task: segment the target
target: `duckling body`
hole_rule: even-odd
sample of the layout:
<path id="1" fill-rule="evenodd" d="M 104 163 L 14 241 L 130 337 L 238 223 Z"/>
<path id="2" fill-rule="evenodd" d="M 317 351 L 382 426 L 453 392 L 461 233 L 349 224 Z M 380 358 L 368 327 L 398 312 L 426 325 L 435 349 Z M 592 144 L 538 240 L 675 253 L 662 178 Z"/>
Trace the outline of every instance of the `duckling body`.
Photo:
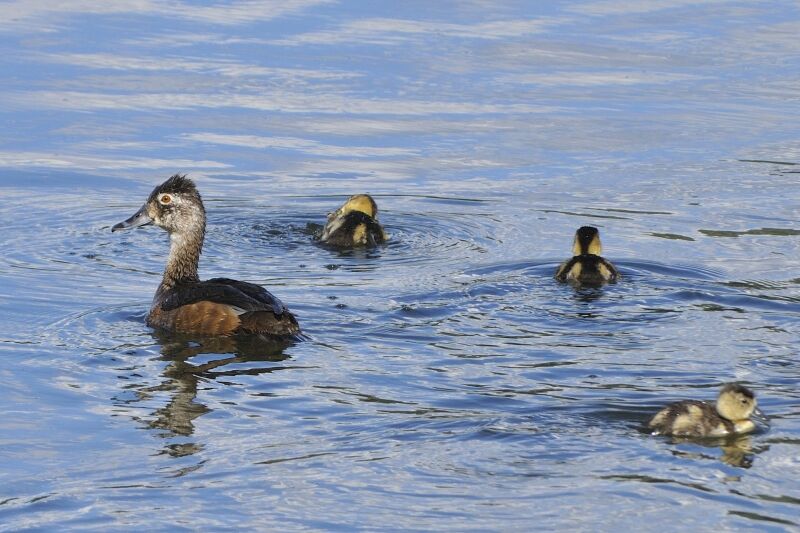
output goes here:
<path id="1" fill-rule="evenodd" d="M 149 326 L 172 331 L 208 335 L 256 334 L 283 337 L 293 336 L 300 331 L 296 318 L 279 299 L 259 285 L 226 278 L 216 278 L 204 281 L 199 280 L 197 269 L 205 233 L 205 210 L 200 196 L 193 182 L 184 176 L 176 174 L 154 189 L 147 201 L 138 212 L 127 220 L 114 226 L 112 231 L 154 224 L 166 230 L 170 236 L 170 251 L 163 277 L 155 295 L 146 321 Z"/>
<path id="2" fill-rule="evenodd" d="M 602 247 L 597 229 L 589 226 L 583 226 L 576 231 L 573 246 L 573 257 L 560 265 L 555 274 L 557 280 L 563 282 L 570 282 L 580 285 L 600 285 L 610 282 L 615 282 L 619 276 L 617 269 L 607 260 L 600 256 L 602 252 Z"/>
<path id="3" fill-rule="evenodd" d="M 377 219 L 378 210 L 374 199 L 366 194 L 353 195 L 337 210 L 329 214 L 327 222 L 320 237 L 320 241 L 330 245 L 339 247 L 374 246 L 384 243 L 388 237 Z"/>
<path id="4" fill-rule="evenodd" d="M 657 413 L 650 421 L 648 426 L 654 434 L 690 437 L 721 437 L 737 434 L 745 434 L 754 431 L 756 426 L 750 418 L 756 410 L 757 403 L 753 393 L 742 385 L 728 384 L 721 389 L 716 404 L 694 400 L 685 400 L 668 405 Z"/>

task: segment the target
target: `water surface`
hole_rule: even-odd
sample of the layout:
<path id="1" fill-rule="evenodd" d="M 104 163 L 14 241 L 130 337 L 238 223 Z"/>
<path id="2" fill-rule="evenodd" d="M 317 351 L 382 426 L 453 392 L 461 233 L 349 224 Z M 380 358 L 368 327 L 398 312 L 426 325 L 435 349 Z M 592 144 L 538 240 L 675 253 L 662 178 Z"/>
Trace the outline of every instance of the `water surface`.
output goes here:
<path id="1" fill-rule="evenodd" d="M 792 2 L 546 2 L 348 2 L 292 0 L 214 4 L 118 2 L 8 3 L 0 7 L 2 132 L 0 136 L 0 382 L 2 386 L 0 530 L 177 530 L 273 529 L 400 530 L 661 529 L 788 530 L 798 528 L 800 451 L 798 219 L 800 11 Z M 109 228 L 137 210 L 153 186 L 175 172 L 186 172 L 199 184 L 210 218 L 201 276 L 230 276 L 268 286 L 299 316 L 306 338 L 285 348 L 157 333 L 143 323 L 161 274 L 168 239 L 154 227 L 112 235 Z M 684 442 L 648 436 L 641 426 L 663 403 L 683 398 L 712 399 L 725 380 L 751 385 L 772 422 L 755 435 L 728 442 Z M 316 246 L 312 236 L 329 212 L 355 191 L 375 194 L 391 241 L 375 251 L 340 252 Z M 577 290 L 553 282 L 553 270 L 570 251 L 572 232 L 586 223 L 600 228 L 607 256 L 621 269 L 621 282 L 598 290 Z"/>

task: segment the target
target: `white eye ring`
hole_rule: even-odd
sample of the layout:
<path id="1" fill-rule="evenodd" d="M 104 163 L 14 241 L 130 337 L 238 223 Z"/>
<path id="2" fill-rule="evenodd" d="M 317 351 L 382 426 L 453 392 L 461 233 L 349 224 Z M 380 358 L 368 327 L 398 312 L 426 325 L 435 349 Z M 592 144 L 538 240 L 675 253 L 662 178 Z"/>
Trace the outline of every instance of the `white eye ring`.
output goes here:
<path id="1" fill-rule="evenodd" d="M 158 201 L 163 205 L 168 205 L 172 203 L 172 196 L 168 194 L 163 194 L 159 196 Z"/>

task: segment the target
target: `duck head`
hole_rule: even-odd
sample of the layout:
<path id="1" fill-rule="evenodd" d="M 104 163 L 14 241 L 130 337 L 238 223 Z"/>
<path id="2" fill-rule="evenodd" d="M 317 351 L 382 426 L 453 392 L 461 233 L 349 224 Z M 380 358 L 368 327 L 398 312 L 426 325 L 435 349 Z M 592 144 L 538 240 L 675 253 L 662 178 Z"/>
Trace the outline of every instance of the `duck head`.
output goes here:
<path id="1" fill-rule="evenodd" d="M 753 392 L 746 387 L 736 384 L 726 384 L 720 391 L 716 404 L 717 411 L 722 417 L 734 422 L 749 420 L 757 408 L 757 402 Z"/>
<path id="2" fill-rule="evenodd" d="M 354 211 L 364 213 L 374 219 L 377 219 L 378 211 L 377 205 L 373 198 L 367 194 L 359 194 L 351 196 L 339 209 L 328 214 L 328 221 L 343 217 L 349 213 Z"/>
<path id="3" fill-rule="evenodd" d="M 602 247 L 599 236 L 599 232 L 597 228 L 589 226 L 583 226 L 576 231 L 573 246 L 573 256 L 586 255 L 601 255 L 602 251 Z"/>
<path id="4" fill-rule="evenodd" d="M 128 219 L 113 226 L 112 232 L 153 224 L 164 229 L 171 235 L 185 234 L 199 231 L 204 233 L 205 225 L 205 211 L 200 194 L 192 180 L 183 175 L 175 174 L 154 189 L 143 206 Z"/>

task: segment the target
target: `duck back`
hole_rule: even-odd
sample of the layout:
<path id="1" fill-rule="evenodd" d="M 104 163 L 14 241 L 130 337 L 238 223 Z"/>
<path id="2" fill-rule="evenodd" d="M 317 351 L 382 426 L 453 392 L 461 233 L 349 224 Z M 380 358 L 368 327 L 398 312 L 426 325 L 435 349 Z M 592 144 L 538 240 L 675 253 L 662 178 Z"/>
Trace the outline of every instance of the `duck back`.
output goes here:
<path id="1" fill-rule="evenodd" d="M 358 211 L 351 211 L 342 217 L 342 219 L 334 222 L 340 225 L 322 241 L 332 246 L 346 247 L 351 246 L 374 246 L 386 242 L 386 235 L 382 227 L 376 220 L 365 213 Z"/>
<path id="2" fill-rule="evenodd" d="M 147 321 L 149 326 L 181 332 L 214 335 L 249 334 L 260 334 L 283 337 L 296 335 L 299 331 L 298 321 L 279 299 L 259 285 L 225 278 L 215 278 L 200 282 L 183 282 L 170 287 L 160 287 L 156 294 Z"/>
<path id="3" fill-rule="evenodd" d="M 582 284 L 591 285 L 598 285 L 603 283 L 616 281 L 618 273 L 615 267 L 608 261 L 602 257 L 597 255 L 586 254 L 584 255 L 575 256 L 561 264 L 557 271 L 555 276 L 558 281 L 574 281 Z"/>
<path id="4" fill-rule="evenodd" d="M 693 400 L 686 400 L 668 405 L 656 414 L 650 421 L 648 426 L 655 434 L 694 437 L 717 437 L 727 435 L 734 432 L 734 424 L 730 421 L 723 418 L 718 414 L 714 406 L 705 402 Z"/>

